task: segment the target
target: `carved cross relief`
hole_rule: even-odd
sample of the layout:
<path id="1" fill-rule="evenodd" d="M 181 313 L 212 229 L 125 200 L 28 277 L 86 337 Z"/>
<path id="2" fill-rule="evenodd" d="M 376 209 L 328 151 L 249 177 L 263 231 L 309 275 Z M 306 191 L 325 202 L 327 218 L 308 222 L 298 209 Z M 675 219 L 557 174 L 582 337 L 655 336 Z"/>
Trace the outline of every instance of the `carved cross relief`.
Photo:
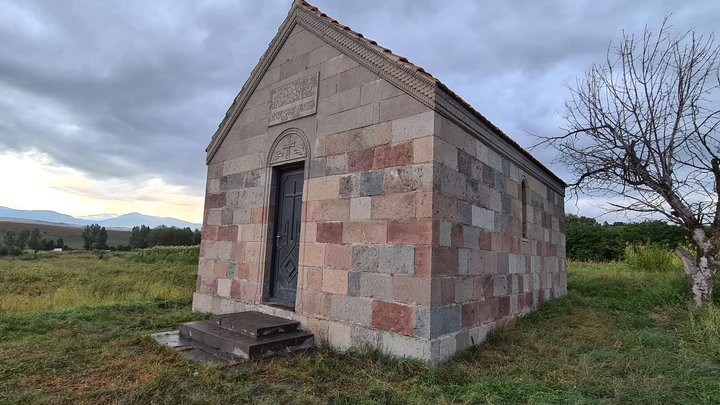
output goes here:
<path id="1" fill-rule="evenodd" d="M 271 163 L 275 163 L 307 157 L 307 152 L 305 149 L 304 143 L 296 133 L 288 133 L 281 138 L 277 143 L 273 152 L 272 151 Z"/>

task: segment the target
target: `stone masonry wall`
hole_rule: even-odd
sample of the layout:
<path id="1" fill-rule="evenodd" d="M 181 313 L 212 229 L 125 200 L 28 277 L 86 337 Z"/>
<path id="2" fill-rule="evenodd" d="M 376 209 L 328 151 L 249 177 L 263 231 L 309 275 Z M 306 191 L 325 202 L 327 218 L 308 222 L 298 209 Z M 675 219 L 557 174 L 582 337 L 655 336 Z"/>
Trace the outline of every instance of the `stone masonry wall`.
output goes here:
<path id="1" fill-rule="evenodd" d="M 431 338 L 440 340 L 441 357 L 445 357 L 470 345 L 484 340 L 488 332 L 529 311 L 544 301 L 566 294 L 567 276 L 565 267 L 564 196 L 522 170 L 512 161 L 476 139 L 448 119 L 438 117 L 440 130 L 434 142 L 434 231 L 437 236 L 433 249 L 432 278 L 440 300 L 432 311 Z M 527 237 L 523 237 L 521 185 L 524 178 L 527 185 Z"/>
<path id="2" fill-rule="evenodd" d="M 273 141 L 287 128 L 298 128 L 308 137 L 311 158 L 306 162 L 297 306 L 295 312 L 281 312 L 282 316 L 298 319 L 320 339 L 327 339 L 338 347 L 367 343 L 394 353 L 429 358 L 432 233 L 432 148 L 436 113 L 297 25 L 210 164 L 208 173 L 203 240 L 194 309 L 212 312 L 227 312 L 248 309 L 278 311 L 259 304 L 266 298 L 272 230 L 272 168 L 268 167 L 267 155 Z M 316 114 L 268 128 L 269 95 L 272 85 L 312 73 L 321 74 Z"/>
<path id="3" fill-rule="evenodd" d="M 295 27 L 208 166 L 203 236 L 193 309 L 215 313 L 257 310 L 300 321 L 304 327 L 340 349 L 367 344 L 396 355 L 441 361 L 469 344 L 483 341 L 487 331 L 551 298 L 565 294 L 563 197 L 435 112 L 302 27 Z M 268 293 L 272 241 L 274 167 L 268 155 L 277 139 L 291 128 L 307 137 L 299 271 L 297 303 L 294 312 L 263 305 Z M 275 125 L 268 126 L 271 90 L 279 85 L 319 74 L 317 113 Z M 521 238 L 519 187 L 523 175 L 527 179 L 530 199 L 528 238 Z"/>

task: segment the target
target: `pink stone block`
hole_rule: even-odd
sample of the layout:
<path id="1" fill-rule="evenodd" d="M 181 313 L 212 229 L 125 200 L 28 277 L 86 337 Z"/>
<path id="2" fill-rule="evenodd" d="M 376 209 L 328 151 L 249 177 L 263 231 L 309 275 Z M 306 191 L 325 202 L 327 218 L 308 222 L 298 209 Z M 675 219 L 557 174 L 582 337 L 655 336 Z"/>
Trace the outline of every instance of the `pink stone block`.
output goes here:
<path id="1" fill-rule="evenodd" d="M 479 326 L 490 322 L 493 320 L 492 313 L 492 305 L 490 301 L 481 301 L 464 304 L 462 306 L 462 322 L 464 327 Z"/>
<path id="2" fill-rule="evenodd" d="M 339 183 L 340 176 L 326 176 L 324 177 L 318 177 L 307 180 L 307 195 L 303 197 L 308 201 L 337 199 L 339 196 L 339 189 L 340 181 Z"/>
<path id="3" fill-rule="evenodd" d="M 425 246 L 415 246 L 415 275 L 419 277 L 430 277 L 432 269 L 432 262 L 433 248 L 429 245 Z"/>
<path id="4" fill-rule="evenodd" d="M 205 240 L 218 240 L 218 234 L 219 226 L 203 225 L 202 230 L 202 239 Z"/>
<path id="5" fill-rule="evenodd" d="M 387 242 L 388 226 L 386 221 L 365 221 L 362 228 L 363 232 L 361 239 L 361 241 L 365 243 L 378 244 L 383 244 Z"/>
<path id="6" fill-rule="evenodd" d="M 346 295 L 348 287 L 348 272 L 344 270 L 340 270 L 325 268 L 323 270 L 322 287 L 322 291 L 329 293 L 336 294 Z"/>
<path id="7" fill-rule="evenodd" d="M 236 241 L 238 234 L 238 225 L 229 225 L 227 226 L 223 226 L 219 227 L 217 234 L 217 240 L 230 241 Z"/>
<path id="8" fill-rule="evenodd" d="M 374 328 L 401 334 L 411 336 L 413 331 L 413 312 L 411 307 L 399 304 L 380 301 L 372 301 L 372 315 L 371 326 Z"/>
<path id="9" fill-rule="evenodd" d="M 217 208 L 221 208 L 225 207 L 226 203 L 226 195 L 225 191 L 220 193 L 207 193 L 205 200 L 205 209 Z"/>
<path id="10" fill-rule="evenodd" d="M 432 283 L 431 296 L 431 301 L 433 305 L 443 305 L 453 303 L 455 300 L 455 278 L 444 277 L 442 278 L 433 278 L 431 282 Z"/>
<path id="11" fill-rule="evenodd" d="M 303 251 L 301 257 L 302 264 L 308 266 L 323 267 L 325 260 L 325 254 L 326 244 L 322 243 L 307 243 L 303 245 Z"/>
<path id="12" fill-rule="evenodd" d="M 308 316 L 328 317 L 330 313 L 330 294 L 318 291 L 306 290 L 302 292 L 300 304 L 301 306 L 301 313 Z"/>
<path id="13" fill-rule="evenodd" d="M 352 222 L 344 222 L 343 227 L 343 232 L 342 243 L 358 243 L 362 242 L 363 238 L 364 230 L 363 232 L 364 222 L 350 221 Z"/>
<path id="14" fill-rule="evenodd" d="M 431 283 L 429 278 L 422 278 L 411 275 L 405 275 L 397 274 L 392 277 L 392 284 L 393 298 L 396 302 L 408 304 L 425 305 L 430 305 L 431 301 Z"/>
<path id="15" fill-rule="evenodd" d="M 415 197 L 414 193 L 405 193 L 401 194 L 393 194 L 385 196 L 376 196 L 372 198 L 371 207 L 371 215 L 373 219 L 380 219 L 397 220 L 413 218 L 415 217 Z"/>
<path id="16" fill-rule="evenodd" d="M 413 140 L 413 163 L 423 163 L 432 161 L 433 157 L 433 139 L 432 135 L 427 137 L 419 138 Z"/>
<path id="17" fill-rule="evenodd" d="M 398 144 L 381 146 L 376 148 L 374 153 L 373 168 L 376 169 L 381 169 L 389 167 L 412 165 L 413 157 L 413 143 L 411 141 Z"/>
<path id="18" fill-rule="evenodd" d="M 350 199 L 335 199 L 333 200 L 328 200 L 322 201 L 320 216 L 316 221 L 348 221 L 350 217 Z"/>
<path id="19" fill-rule="evenodd" d="M 429 192 L 417 192 L 415 197 L 416 197 L 415 205 L 416 207 L 416 218 L 432 218 L 433 212 L 433 193 Z"/>
<path id="20" fill-rule="evenodd" d="M 325 266 L 331 268 L 349 270 L 352 266 L 352 245 L 337 244 L 333 243 L 326 246 L 326 253 Z"/>
<path id="21" fill-rule="evenodd" d="M 388 222 L 387 233 L 387 239 L 389 243 L 398 244 L 405 244 L 412 245 L 423 244 L 427 245 L 432 243 L 432 221 L 425 221 L 397 222 L 392 221 Z"/>
<path id="22" fill-rule="evenodd" d="M 374 149 L 372 148 L 362 150 L 350 152 L 348 155 L 348 168 L 349 172 L 367 171 L 372 169 L 373 165 L 374 157 Z"/>
<path id="23" fill-rule="evenodd" d="M 317 236 L 316 238 L 317 242 L 330 243 L 339 243 L 342 241 L 343 229 L 343 223 L 339 222 L 329 222 L 325 223 L 317 223 Z"/>
<path id="24" fill-rule="evenodd" d="M 310 290 L 319 291 L 322 289 L 323 273 L 323 268 L 315 267 L 303 266 L 302 271 L 304 282 L 302 285 L 305 290 Z"/>

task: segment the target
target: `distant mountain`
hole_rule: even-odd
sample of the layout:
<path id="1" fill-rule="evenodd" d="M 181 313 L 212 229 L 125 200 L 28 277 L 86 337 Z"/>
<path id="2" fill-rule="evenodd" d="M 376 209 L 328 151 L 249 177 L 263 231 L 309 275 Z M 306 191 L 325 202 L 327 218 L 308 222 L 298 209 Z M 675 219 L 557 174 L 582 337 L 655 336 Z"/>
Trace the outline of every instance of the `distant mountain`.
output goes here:
<path id="1" fill-rule="evenodd" d="M 96 214 L 92 215 L 80 216 L 76 218 L 94 221 L 104 220 L 114 218 L 118 216 L 118 214 L 114 214 L 103 213 L 99 214 Z"/>
<path id="2" fill-rule="evenodd" d="M 170 226 L 174 226 L 182 228 L 188 227 L 192 229 L 200 229 L 202 225 L 168 217 L 160 217 L 145 215 L 136 212 L 112 217 L 105 219 L 87 219 L 79 218 L 49 210 L 19 210 L 0 206 L 0 218 L 5 218 L 66 224 L 80 226 L 90 225 L 95 223 L 108 228 L 131 228 L 135 226 L 146 225 L 152 227 L 156 227 L 161 225 Z"/>
<path id="3" fill-rule="evenodd" d="M 82 225 L 92 224 L 93 222 L 75 218 L 69 215 L 59 213 L 54 211 L 44 210 L 18 210 L 0 206 L 0 217 L 24 219 L 49 222 Z"/>
<path id="4" fill-rule="evenodd" d="M 195 224 L 174 218 L 168 217 L 160 217 L 144 215 L 136 212 L 122 215 L 113 218 L 107 219 L 97 222 L 100 224 L 107 227 L 125 227 L 132 228 L 133 226 L 146 225 L 152 227 L 163 225 L 168 226 L 175 226 L 181 228 L 189 227 L 193 229 L 197 228 L 199 229 L 203 226 L 200 224 Z"/>

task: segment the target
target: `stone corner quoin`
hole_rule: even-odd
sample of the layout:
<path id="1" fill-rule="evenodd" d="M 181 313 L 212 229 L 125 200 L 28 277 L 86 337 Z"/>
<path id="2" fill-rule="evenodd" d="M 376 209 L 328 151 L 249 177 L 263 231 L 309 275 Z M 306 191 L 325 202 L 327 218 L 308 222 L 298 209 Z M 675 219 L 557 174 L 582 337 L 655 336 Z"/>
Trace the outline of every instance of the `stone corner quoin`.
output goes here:
<path id="1" fill-rule="evenodd" d="M 290 14 L 233 105 L 210 146 L 202 242 L 193 309 L 215 313 L 255 310 L 301 321 L 301 326 L 339 349 L 368 344 L 386 352 L 440 363 L 456 352 L 484 340 L 488 332 L 504 326 L 546 300 L 567 294 L 564 224 L 564 184 L 466 108 L 458 114 L 435 108 L 381 70 L 371 70 L 356 46 L 350 48 L 334 40 L 350 33 L 319 35 L 319 29 L 334 30 L 332 24 L 295 2 Z M 294 262 L 277 264 L 279 239 L 289 238 L 277 206 L 299 210 Z M 290 208 L 278 196 L 279 176 L 286 168 L 303 169 L 302 203 Z M 295 288 L 294 301 L 287 310 L 264 304 L 273 299 L 280 278 Z M 395 61 L 388 58 L 384 63 L 391 69 Z"/>

